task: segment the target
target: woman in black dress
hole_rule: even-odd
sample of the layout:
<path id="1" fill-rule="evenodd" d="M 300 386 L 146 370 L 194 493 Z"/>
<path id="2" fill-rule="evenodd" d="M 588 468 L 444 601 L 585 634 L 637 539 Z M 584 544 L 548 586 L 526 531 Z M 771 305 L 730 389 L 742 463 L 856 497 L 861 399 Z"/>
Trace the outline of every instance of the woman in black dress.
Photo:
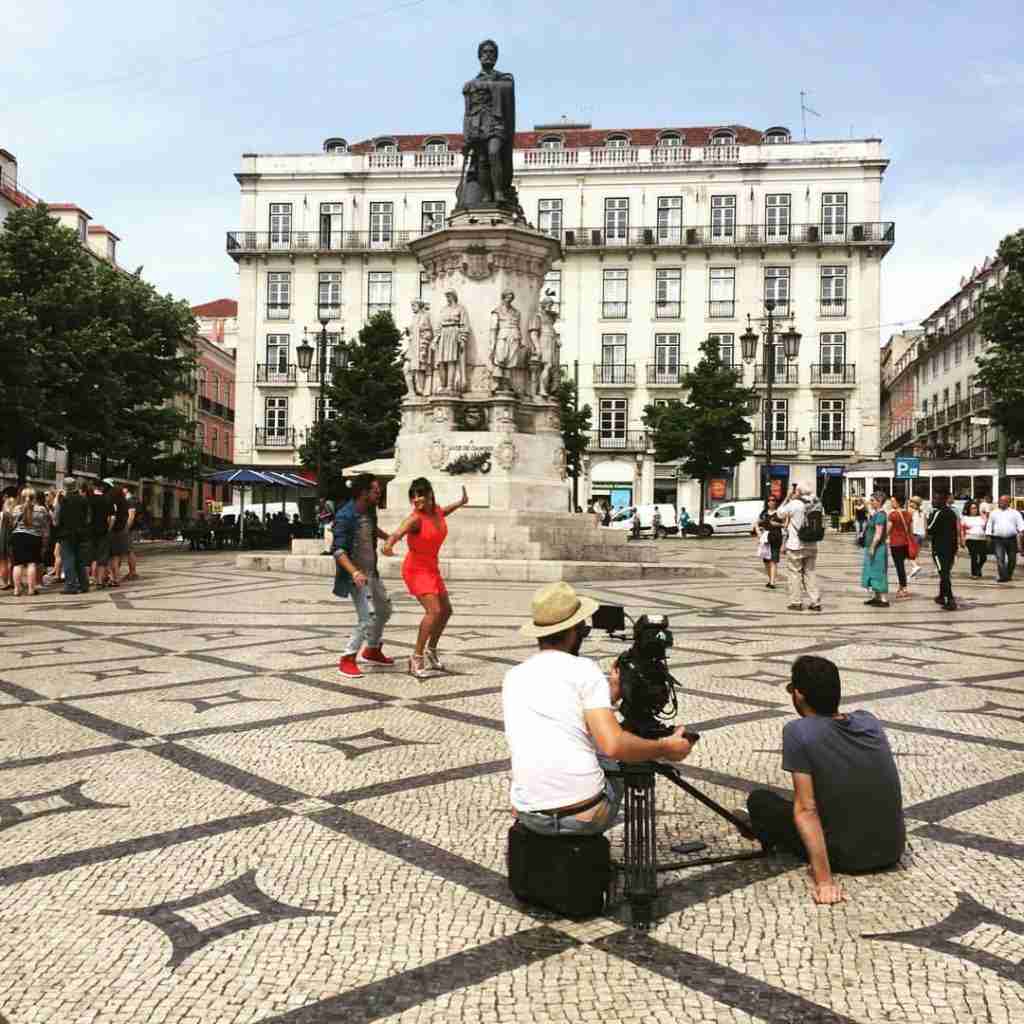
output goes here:
<path id="1" fill-rule="evenodd" d="M 762 557 L 768 578 L 766 585 L 769 589 L 775 589 L 783 535 L 783 520 L 777 515 L 778 501 L 773 497 L 769 497 L 765 506 L 752 533 L 759 538 Z"/>

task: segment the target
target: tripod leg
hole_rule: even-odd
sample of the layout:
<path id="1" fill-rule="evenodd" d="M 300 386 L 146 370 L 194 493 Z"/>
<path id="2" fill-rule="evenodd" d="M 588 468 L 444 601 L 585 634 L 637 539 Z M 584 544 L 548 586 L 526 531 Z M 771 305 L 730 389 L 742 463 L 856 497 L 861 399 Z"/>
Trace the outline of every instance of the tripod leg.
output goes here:
<path id="1" fill-rule="evenodd" d="M 625 894 L 630 903 L 632 925 L 644 929 L 650 926 L 654 901 L 657 891 L 657 865 L 655 811 L 655 782 L 653 774 L 648 773 L 629 773 L 625 774 L 624 854 Z"/>

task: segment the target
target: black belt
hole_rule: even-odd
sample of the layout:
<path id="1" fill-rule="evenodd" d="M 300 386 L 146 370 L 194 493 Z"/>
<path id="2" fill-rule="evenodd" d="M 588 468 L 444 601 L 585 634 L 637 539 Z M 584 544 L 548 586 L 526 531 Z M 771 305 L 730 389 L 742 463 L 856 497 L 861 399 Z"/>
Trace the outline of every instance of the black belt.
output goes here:
<path id="1" fill-rule="evenodd" d="M 540 810 L 528 813 L 536 813 L 556 817 L 560 817 L 574 815 L 590 809 L 596 806 L 605 800 L 605 793 L 602 792 L 587 800 L 577 804 L 562 808 L 550 810 Z"/>

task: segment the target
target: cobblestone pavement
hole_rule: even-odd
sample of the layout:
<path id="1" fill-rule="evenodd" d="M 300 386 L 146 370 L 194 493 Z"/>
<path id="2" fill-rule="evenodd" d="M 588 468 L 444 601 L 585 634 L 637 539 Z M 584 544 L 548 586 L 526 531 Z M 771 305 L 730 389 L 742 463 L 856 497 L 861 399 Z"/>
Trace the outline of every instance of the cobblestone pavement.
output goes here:
<path id="1" fill-rule="evenodd" d="M 504 884 L 508 765 L 500 718 L 500 677 L 532 649 L 513 632 L 529 608 L 530 585 L 454 584 L 455 613 L 444 648 L 449 673 L 424 682 L 387 670 L 342 685 L 334 666 L 353 613 L 318 579 L 237 572 L 226 555 L 151 556 L 140 581 L 114 592 L 0 601 L 0 1022 L 36 1022 L 592 1021 L 795 1022 L 1024 1022 L 1024 682 L 1024 583 L 972 582 L 961 563 L 954 581 L 964 609 L 948 615 L 934 605 L 935 573 L 915 579 L 913 597 L 888 610 L 863 607 L 855 550 L 845 538 L 822 545 L 823 613 L 787 611 L 785 590 L 766 590 L 749 539 L 666 544 L 666 554 L 717 564 L 722 579 L 579 586 L 598 598 L 669 615 L 677 637 L 672 666 L 683 687 L 682 714 L 705 737 L 684 769 L 689 780 L 726 805 L 739 805 L 753 785 L 787 786 L 780 764 L 781 727 L 792 712 L 783 687 L 793 657 L 814 650 L 841 665 L 847 708 L 863 706 L 884 719 L 901 769 L 910 836 L 906 857 L 891 873 L 842 879 L 849 900 L 831 909 L 812 904 L 803 867 L 782 855 L 663 874 L 654 928 L 644 934 L 626 927 L 621 907 L 581 925 L 517 905 Z M 722 821 L 672 786 L 658 784 L 658 850 L 698 836 L 717 854 L 752 849 Z M 386 649 L 403 656 L 411 649 L 419 607 L 393 587 L 396 611 Z M 586 652 L 603 658 L 622 648 L 594 634 Z"/>

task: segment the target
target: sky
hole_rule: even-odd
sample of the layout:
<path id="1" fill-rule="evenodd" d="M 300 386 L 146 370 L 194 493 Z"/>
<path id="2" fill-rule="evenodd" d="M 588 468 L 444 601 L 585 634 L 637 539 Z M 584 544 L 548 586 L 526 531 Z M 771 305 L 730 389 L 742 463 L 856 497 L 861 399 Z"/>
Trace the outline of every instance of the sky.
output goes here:
<path id="1" fill-rule="evenodd" d="M 328 135 L 357 140 L 381 134 L 460 130 L 462 81 L 476 71 L 475 44 L 490 35 L 502 46 L 499 67 L 515 73 L 520 127 L 567 117 L 603 127 L 740 124 L 761 128 L 783 123 L 800 137 L 800 90 L 821 117 L 808 116 L 808 138 L 881 137 L 890 165 L 883 180 L 882 218 L 896 221 L 896 245 L 883 262 L 881 338 L 920 321 L 956 290 L 961 276 L 994 252 L 1001 238 L 1024 225 L 1024 62 L 1017 44 L 1024 31 L 1020 0 L 954 5 L 947 0 L 827 5 L 800 0 L 775 10 L 765 4 L 720 2 L 710 7 L 663 0 L 498 3 L 493 0 L 309 0 L 299 3 L 180 0 L 157 5 L 121 0 L 16 0 L 5 19 L 0 145 L 17 155 L 21 184 L 51 202 L 74 201 L 120 236 L 119 262 L 191 304 L 238 295 L 236 268 L 225 252 L 225 232 L 239 226 L 239 194 L 234 175 L 243 152 L 317 152 Z"/>

